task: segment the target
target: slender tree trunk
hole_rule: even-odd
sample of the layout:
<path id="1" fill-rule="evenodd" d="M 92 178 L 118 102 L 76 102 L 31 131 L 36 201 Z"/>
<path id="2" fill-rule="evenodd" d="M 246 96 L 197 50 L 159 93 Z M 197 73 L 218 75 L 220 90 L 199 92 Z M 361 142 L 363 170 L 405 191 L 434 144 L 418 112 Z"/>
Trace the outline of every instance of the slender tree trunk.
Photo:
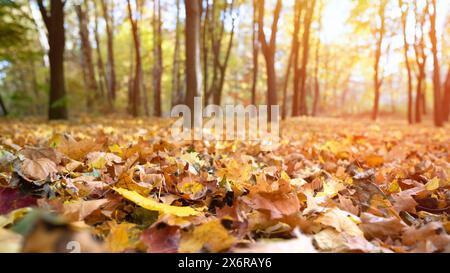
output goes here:
<path id="1" fill-rule="evenodd" d="M 131 109 L 133 108 L 133 97 L 134 91 L 133 93 L 134 80 L 134 76 L 133 78 L 134 72 L 134 49 L 135 48 L 131 47 L 129 49 L 129 58 L 130 64 L 128 74 L 128 82 L 127 80 L 128 88 L 128 99 L 127 112 L 130 113 L 131 113 Z"/>
<path id="2" fill-rule="evenodd" d="M 134 19 L 132 10 L 130 0 L 127 0 L 128 13 L 128 17 L 130 21 L 132 34 L 134 43 L 135 57 L 135 65 L 132 94 L 131 98 L 132 100 L 131 105 L 131 109 L 129 109 L 129 113 L 135 117 L 139 115 L 140 90 L 142 86 L 141 84 L 142 70 L 141 59 L 140 44 L 138 24 L 137 19 Z"/>
<path id="3" fill-rule="evenodd" d="M 2 97 L 0 93 L 0 107 L 1 111 L 0 114 L 3 116 L 7 116 L 8 114 L 8 112 L 5 105 Z"/>
<path id="4" fill-rule="evenodd" d="M 98 83 L 100 92 L 100 96 L 105 99 L 105 86 L 107 85 L 107 81 L 106 77 L 104 64 L 101 52 L 101 46 L 98 28 L 98 24 L 99 16 L 96 1 L 93 1 L 95 18 L 94 33 L 94 35 L 96 46 L 97 65 Z M 112 104 L 111 97 L 107 94 L 106 98 L 108 101 L 108 106 L 110 110 L 112 106 Z"/>
<path id="5" fill-rule="evenodd" d="M 185 100 L 187 106 L 191 109 L 192 114 L 194 111 L 194 101 L 195 97 L 201 96 L 202 78 L 200 55 L 200 24 L 202 1 L 200 0 L 185 0 L 186 18 L 185 38 L 186 40 L 186 86 L 187 90 Z M 191 114 L 191 125 L 193 126 L 195 115 Z"/>
<path id="6" fill-rule="evenodd" d="M 64 80 L 64 58 L 65 40 L 64 17 L 64 7 L 65 1 L 59 0 L 51 0 L 50 5 L 50 13 L 44 5 L 43 0 L 38 0 L 37 2 L 45 24 L 48 31 L 49 52 L 50 72 L 50 89 L 49 112 L 49 120 L 60 119 L 67 119 L 68 117 L 66 92 Z"/>
<path id="7" fill-rule="evenodd" d="M 315 116 L 317 115 L 319 102 L 320 98 L 320 93 L 319 72 L 319 63 L 320 57 L 319 52 L 320 54 L 321 41 L 320 36 L 322 28 L 322 18 L 323 4 L 321 0 L 319 0 L 318 28 L 317 41 L 315 51 L 315 58 L 314 79 L 314 97 L 313 104 L 312 115 Z"/>
<path id="8" fill-rule="evenodd" d="M 177 11 L 176 18 L 175 41 L 173 61 L 172 80 L 172 95 L 171 97 L 172 107 L 181 103 L 182 101 L 182 94 L 180 86 L 180 58 L 179 54 L 180 48 L 180 33 L 181 29 L 180 16 L 180 0 L 176 0 L 176 9 Z"/>
<path id="9" fill-rule="evenodd" d="M 449 66 L 448 70 L 445 83 L 444 86 L 444 96 L 442 109 L 443 113 L 443 120 L 448 122 L 450 117 L 450 68 Z"/>
<path id="10" fill-rule="evenodd" d="M 309 6 L 305 15 L 305 26 L 303 36 L 303 47 L 302 64 L 300 72 L 300 115 L 308 115 L 308 110 L 306 100 L 306 92 L 307 88 L 306 87 L 307 73 L 309 53 L 309 42 L 311 23 L 312 23 L 314 11 L 316 3 L 316 0 L 307 1 Z"/>
<path id="11" fill-rule="evenodd" d="M 221 101 L 223 90 L 225 78 L 229 60 L 231 53 L 235 31 L 235 19 L 232 15 L 234 8 L 235 0 L 232 0 L 230 4 L 226 6 L 228 10 L 229 7 L 229 13 L 232 18 L 231 21 L 231 26 L 230 37 L 227 46 L 223 63 L 220 57 L 220 51 L 216 52 L 218 69 L 219 73 L 219 79 L 217 84 L 217 88 L 214 91 L 214 95 L 213 99 L 215 105 L 221 105 Z M 223 28 L 220 36 L 219 43 L 222 44 L 223 35 Z M 220 50 L 220 47 L 216 47 L 216 48 Z M 221 27 L 224 28 L 224 25 Z"/>
<path id="12" fill-rule="evenodd" d="M 433 63 L 433 90 L 434 98 L 433 102 L 434 108 L 434 122 L 435 126 L 439 127 L 443 127 L 443 118 L 441 108 L 442 104 L 441 97 L 441 87 L 440 70 L 438 54 L 438 50 L 436 28 L 436 17 L 437 9 L 436 0 L 431 0 L 431 2 L 433 13 L 429 9 L 430 25 L 430 30 L 429 34 L 432 47 Z"/>
<path id="13" fill-rule="evenodd" d="M 87 6 L 85 10 L 82 6 L 87 4 L 85 2 L 78 5 L 76 5 L 75 8 L 78 19 L 79 25 L 79 32 L 81 44 L 82 62 L 83 66 L 82 69 L 85 76 L 86 95 L 87 107 L 88 111 L 93 111 L 94 101 L 100 99 L 97 92 L 97 83 L 95 79 L 95 71 L 93 61 L 92 52 L 92 48 L 90 43 L 88 26 L 89 22 L 88 21 Z"/>
<path id="14" fill-rule="evenodd" d="M 425 42 L 425 33 L 426 15 L 428 8 L 428 1 L 426 1 L 426 5 L 421 13 L 418 10 L 418 5 L 416 1 L 414 3 L 414 12 L 416 21 L 415 26 L 414 45 L 415 59 L 418 71 L 416 76 L 417 80 L 416 92 L 415 111 L 415 122 L 419 124 L 422 120 L 422 116 L 424 103 L 423 104 L 424 97 L 423 95 L 424 91 L 424 87 L 426 84 L 426 74 L 427 56 L 425 50 L 426 45 Z"/>
<path id="15" fill-rule="evenodd" d="M 116 98 L 116 74 L 115 69 L 114 46 L 114 29 L 113 31 L 114 25 L 113 14 L 107 4 L 106 0 L 101 0 L 103 15 L 105 20 L 107 39 L 107 62 L 106 71 L 108 87 L 108 93 L 113 106 Z"/>
<path id="16" fill-rule="evenodd" d="M 272 106 L 278 106 L 277 91 L 277 79 L 275 67 L 276 40 L 276 36 L 278 27 L 278 22 L 282 6 L 282 0 L 277 0 L 274 12 L 270 39 L 268 44 L 264 30 L 264 14 L 265 0 L 259 0 L 259 6 L 258 13 L 259 17 L 258 21 L 259 37 L 260 43 L 262 47 L 262 51 L 266 62 L 267 80 L 267 95 L 268 117 L 268 121 L 271 122 L 272 120 Z"/>
<path id="17" fill-rule="evenodd" d="M 292 113 L 292 116 L 296 117 L 300 115 L 300 109 L 299 105 L 300 99 L 300 76 L 301 78 L 299 65 L 300 47 L 299 35 L 300 31 L 300 24 L 304 8 L 305 1 L 296 1 L 295 4 L 294 29 L 292 41 L 293 61 L 294 74 L 293 85 Z"/>
<path id="18" fill-rule="evenodd" d="M 252 105 L 256 105 L 256 90 L 258 74 L 259 62 L 258 63 L 259 57 L 259 41 L 258 37 L 259 33 L 258 26 L 258 0 L 253 0 L 253 10 L 252 33 L 252 38 L 253 68 L 251 92 L 251 103 Z"/>
<path id="19" fill-rule="evenodd" d="M 288 64 L 286 68 L 286 71 L 284 79 L 282 103 L 282 119 L 285 120 L 287 115 L 287 91 L 289 83 L 291 67 L 292 67 L 293 55 L 293 49 L 292 47 L 288 58 Z"/>
<path id="20" fill-rule="evenodd" d="M 380 26 L 375 32 L 376 47 L 375 50 L 374 74 L 374 102 L 373 106 L 372 119 L 375 120 L 378 118 L 379 107 L 380 91 L 383 81 L 382 74 L 380 70 L 380 63 L 382 51 L 382 46 L 384 38 L 385 30 L 385 16 L 387 1 L 385 0 L 380 0 L 378 12 L 378 18 L 380 22 Z"/>
<path id="21" fill-rule="evenodd" d="M 161 24 L 162 26 L 161 17 L 161 5 L 160 0 L 154 0 L 153 24 L 154 36 L 154 46 L 153 44 L 154 58 L 155 62 L 153 67 L 154 95 L 154 115 L 160 118 L 162 114 L 161 105 L 161 83 L 163 70 L 162 49 L 162 37 Z"/>
<path id="22" fill-rule="evenodd" d="M 405 64 L 407 71 L 408 88 L 407 107 L 407 117 L 409 124 L 413 124 L 413 115 L 412 106 L 413 102 L 412 97 L 412 76 L 411 67 L 408 56 L 409 46 L 407 39 L 407 18 L 409 9 L 409 5 L 402 0 L 399 0 L 399 6 L 402 11 L 401 19 L 402 23 L 403 44 L 404 44 L 403 50 L 404 52 Z M 406 9 L 403 9 L 404 6 L 406 6 Z"/>
<path id="23" fill-rule="evenodd" d="M 215 28 L 209 25 L 213 22 L 210 17 L 210 8 L 209 1 L 206 1 L 206 6 L 205 11 L 203 17 L 201 39 L 201 53 L 203 69 L 203 87 L 204 105 L 206 106 L 209 102 L 210 93 L 208 91 L 208 85 L 209 81 L 208 68 L 209 64 L 208 63 L 209 57 L 208 38 L 208 32 L 210 32 L 209 28 Z M 214 12 L 215 4 L 214 0 L 212 4 L 213 6 L 213 14 Z"/>

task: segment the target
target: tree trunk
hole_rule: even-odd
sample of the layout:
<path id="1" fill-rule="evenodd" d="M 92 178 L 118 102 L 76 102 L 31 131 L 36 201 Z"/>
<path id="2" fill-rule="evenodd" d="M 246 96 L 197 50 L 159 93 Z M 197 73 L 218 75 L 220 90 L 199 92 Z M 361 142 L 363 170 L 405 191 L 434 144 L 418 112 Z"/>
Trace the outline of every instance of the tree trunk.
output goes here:
<path id="1" fill-rule="evenodd" d="M 162 26 L 161 17 L 161 5 L 160 0 L 154 0 L 153 21 L 154 43 L 153 48 L 154 58 L 155 62 L 153 67 L 154 95 L 154 115 L 160 118 L 162 114 L 161 105 L 161 83 L 163 70 L 162 49 L 162 37 L 161 24 Z"/>
<path id="2" fill-rule="evenodd" d="M 407 39 L 407 19 L 409 8 L 409 6 L 406 2 L 406 9 L 404 10 L 403 8 L 405 4 L 403 0 L 399 0 L 399 6 L 402 12 L 401 18 L 402 24 L 402 29 L 404 49 L 404 53 L 405 63 L 407 71 L 408 88 L 407 107 L 407 115 L 408 123 L 411 124 L 413 123 L 413 118 L 412 103 L 413 105 L 412 96 L 412 76 L 411 67 L 408 56 L 409 46 Z"/>
<path id="3" fill-rule="evenodd" d="M 308 110 L 306 100 L 306 88 L 307 72 L 309 53 L 309 44 L 310 30 L 316 3 L 316 0 L 312 0 L 307 2 L 310 6 L 307 9 L 305 16 L 305 23 L 303 35 L 303 46 L 302 65 L 300 71 L 300 91 L 299 89 L 300 95 L 300 115 L 308 115 Z"/>
<path id="4" fill-rule="evenodd" d="M 291 67 L 292 67 L 293 53 L 293 49 L 292 47 L 288 58 L 288 64 L 286 68 L 286 71 L 284 79 L 282 103 L 282 119 L 285 120 L 287 115 L 287 91 L 289 83 Z"/>
<path id="5" fill-rule="evenodd" d="M 422 70 L 422 68 L 419 68 L 419 75 L 417 78 L 416 94 L 415 111 L 415 122 L 417 123 L 421 123 L 422 119 L 422 106 L 423 106 L 422 102 L 423 98 L 422 93 L 423 88 L 422 86 L 425 80 L 424 73 Z"/>
<path id="6" fill-rule="evenodd" d="M 8 114 L 8 112 L 5 105 L 2 97 L 0 93 L 0 111 L 1 109 L 0 115 L 5 116 L 9 115 Z"/>
<path id="7" fill-rule="evenodd" d="M 434 122 L 435 126 L 439 127 L 443 127 L 443 118 L 441 108 L 442 104 L 441 99 L 441 88 L 440 71 L 438 55 L 436 27 L 436 17 L 437 9 L 436 0 L 431 0 L 432 7 L 433 13 L 429 9 L 430 25 L 430 30 L 429 34 L 432 47 L 433 63 L 433 90 L 434 98 L 433 102 L 434 108 Z"/>
<path id="8" fill-rule="evenodd" d="M 295 1 L 295 5 L 294 28 L 292 44 L 293 58 L 294 75 L 293 84 L 293 89 L 292 112 L 292 116 L 297 117 L 300 113 L 300 108 L 299 106 L 300 96 L 299 90 L 300 82 L 299 55 L 300 51 L 300 42 L 299 40 L 300 24 L 304 7 L 302 6 L 306 3 L 303 1 Z"/>
<path id="9" fill-rule="evenodd" d="M 215 88 L 214 93 L 213 100 L 215 105 L 221 105 L 221 101 L 223 90 L 226 73 L 233 43 L 234 36 L 235 30 L 235 19 L 232 15 L 234 8 L 235 1 L 233 0 L 228 4 L 226 10 L 229 6 L 229 11 L 231 18 L 232 16 L 231 23 L 231 27 L 230 36 L 226 50 L 223 62 L 220 58 L 220 46 L 215 46 L 216 50 L 215 54 L 217 58 L 217 63 L 218 67 L 219 75 L 218 83 L 216 84 L 217 88 Z M 222 44 L 224 34 L 223 33 L 224 25 L 222 22 L 222 29 L 218 43 Z"/>
<path id="10" fill-rule="evenodd" d="M 272 118 L 272 106 L 278 106 L 277 91 L 277 82 L 275 66 L 276 41 L 276 37 L 278 25 L 279 16 L 281 11 L 282 5 L 282 0 L 277 0 L 276 5 L 273 16 L 273 20 L 271 30 L 271 34 L 270 39 L 268 44 L 264 30 L 264 14 L 265 0 L 259 0 L 259 8 L 258 12 L 259 16 L 258 22 L 259 36 L 260 43 L 262 47 L 262 51 L 266 62 L 267 80 L 267 94 L 268 120 L 269 122 L 273 121 Z"/>
<path id="11" fill-rule="evenodd" d="M 384 38 L 385 30 L 385 16 L 387 1 L 385 0 L 380 0 L 378 12 L 378 18 L 380 22 L 380 27 L 376 29 L 375 34 L 376 46 L 375 51 L 374 74 L 374 102 L 373 106 L 372 119 L 375 120 L 378 118 L 379 107 L 380 91 L 382 84 L 383 80 L 383 76 L 380 70 L 380 63 L 382 51 L 382 46 Z"/>
<path id="12" fill-rule="evenodd" d="M 426 1 L 426 5 L 421 13 L 418 10 L 418 5 L 416 1 L 414 3 L 414 12 L 416 20 L 415 26 L 414 45 L 415 59 L 418 71 L 416 76 L 417 80 L 416 92 L 415 111 L 415 122 L 419 124 L 422 120 L 422 116 L 424 103 L 423 102 L 424 98 L 423 94 L 424 90 L 424 86 L 426 83 L 426 72 L 427 56 L 425 50 L 426 45 L 425 42 L 425 33 L 426 15 L 428 8 L 428 1 Z"/>
<path id="13" fill-rule="evenodd" d="M 128 17 L 130 21 L 132 34 L 134 43 L 135 57 L 135 66 L 132 92 L 131 95 L 131 107 L 128 112 L 135 117 L 139 115 L 139 111 L 140 93 L 141 87 L 142 69 L 141 60 L 140 43 L 138 25 L 137 19 L 134 19 L 132 10 L 130 0 L 127 0 L 128 13 Z"/>
<path id="14" fill-rule="evenodd" d="M 258 37 L 259 33 L 258 28 L 258 8 L 257 4 L 258 0 L 253 0 L 253 11 L 252 32 L 252 42 L 253 64 L 251 94 L 251 103 L 252 105 L 256 105 L 256 90 L 258 74 L 259 62 L 258 63 L 259 51 L 259 41 Z"/>
<path id="15" fill-rule="evenodd" d="M 113 16 L 106 2 L 108 0 L 101 0 L 103 15 L 105 20 L 107 39 L 107 65 L 106 69 L 107 73 L 108 93 L 113 106 L 116 98 L 116 77 L 115 68 L 114 47 L 114 43 L 113 45 L 114 37 L 114 33 L 113 29 L 114 27 Z"/>
<path id="16" fill-rule="evenodd" d="M 191 124 L 193 127 L 194 119 L 194 101 L 195 97 L 201 96 L 202 77 L 200 57 L 200 26 L 201 10 L 202 0 L 185 0 L 186 18 L 186 27 L 185 31 L 186 47 L 186 86 L 187 90 L 185 100 L 186 105 L 191 109 Z"/>
<path id="17" fill-rule="evenodd" d="M 208 44 L 208 32 L 210 32 L 209 28 L 214 28 L 214 26 L 210 26 L 210 24 L 215 22 L 210 18 L 210 8 L 209 1 L 206 1 L 206 6 L 205 11 L 203 17 L 201 39 L 201 46 L 202 46 L 201 50 L 203 70 L 203 88 L 204 104 L 205 107 L 209 102 L 210 93 L 208 91 L 208 85 L 209 81 L 208 70 L 209 51 Z M 213 1 L 212 5 L 214 9 L 217 3 Z"/>
<path id="18" fill-rule="evenodd" d="M 443 115 L 443 120 L 448 122 L 450 117 L 450 68 L 449 66 L 448 70 L 445 83 L 444 86 L 444 96 L 442 109 Z"/>
<path id="19" fill-rule="evenodd" d="M 49 52 L 50 72 L 50 88 L 49 111 L 49 120 L 62 119 L 66 119 L 68 118 L 66 93 L 64 79 L 64 58 L 65 40 L 64 17 L 64 5 L 65 1 L 59 0 L 51 0 L 50 5 L 50 12 L 48 12 L 43 3 L 43 0 L 38 0 L 37 2 L 45 24 L 48 31 Z"/>
<path id="20" fill-rule="evenodd" d="M 90 43 L 88 25 L 89 24 L 88 19 L 87 8 L 85 9 L 81 6 L 86 4 L 86 2 L 76 5 L 75 8 L 78 19 L 79 25 L 79 31 L 81 46 L 82 69 L 85 76 L 86 97 L 87 107 L 87 111 L 93 111 L 94 101 L 100 99 L 97 93 L 97 83 L 95 79 L 95 72 L 92 55 L 92 48 Z"/>
<path id="21" fill-rule="evenodd" d="M 180 59 L 179 55 L 180 47 L 180 33 L 181 29 L 180 16 L 180 0 L 176 0 L 176 5 L 177 13 L 176 18 L 175 41 L 173 61 L 172 80 L 172 93 L 171 97 L 172 107 L 181 103 L 183 98 L 182 99 L 182 94 L 180 86 Z"/>
<path id="22" fill-rule="evenodd" d="M 105 86 L 107 85 L 107 81 L 106 77 L 104 64 L 101 52 L 101 47 L 99 34 L 98 27 L 98 22 L 99 16 L 96 1 L 93 1 L 95 18 L 94 33 L 94 35 L 96 46 L 97 64 L 98 82 L 101 97 L 104 98 L 106 93 L 105 90 Z M 106 98 L 108 101 L 108 106 L 111 111 L 112 103 L 111 98 L 108 94 Z"/>
<path id="23" fill-rule="evenodd" d="M 318 29 L 317 40 L 315 54 L 315 58 L 314 79 L 314 95 L 313 104 L 312 115 L 315 116 L 317 115 L 319 102 L 320 98 L 320 93 L 319 72 L 319 62 L 320 54 L 319 56 L 320 51 L 321 41 L 320 36 L 322 28 L 322 18 L 323 4 L 321 0 L 319 0 Z"/>

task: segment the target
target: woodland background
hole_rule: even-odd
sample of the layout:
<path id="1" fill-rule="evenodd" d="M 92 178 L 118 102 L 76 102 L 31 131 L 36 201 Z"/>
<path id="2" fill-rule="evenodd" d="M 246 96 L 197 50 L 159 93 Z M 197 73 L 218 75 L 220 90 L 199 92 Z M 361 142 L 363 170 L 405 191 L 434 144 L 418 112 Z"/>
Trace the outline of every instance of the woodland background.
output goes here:
<path id="1" fill-rule="evenodd" d="M 64 1 L 60 0 L 15 1 L 2 0 L 0 7 L 0 76 L 1 114 L 10 116 L 47 115 L 52 119 L 83 115 L 102 115 L 106 113 L 127 113 L 133 116 L 168 116 L 171 106 L 181 103 L 192 104 L 193 96 L 202 95 L 204 103 L 265 104 L 282 106 L 282 116 L 316 115 L 327 116 L 364 115 L 375 119 L 381 115 L 392 115 L 408 119 L 410 123 L 420 122 L 426 115 L 439 127 L 448 119 L 450 74 L 449 63 L 450 21 L 448 0 L 382 0 L 372 1 L 300 0 L 296 1 L 190 0 L 129 0 L 125 1 L 97 0 Z"/>

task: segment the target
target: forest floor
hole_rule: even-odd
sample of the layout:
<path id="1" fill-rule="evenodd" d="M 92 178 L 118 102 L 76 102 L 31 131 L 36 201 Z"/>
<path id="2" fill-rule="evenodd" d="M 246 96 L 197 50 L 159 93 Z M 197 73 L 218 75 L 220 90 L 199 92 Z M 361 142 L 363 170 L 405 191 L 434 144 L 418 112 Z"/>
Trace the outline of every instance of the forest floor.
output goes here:
<path id="1" fill-rule="evenodd" d="M 52 122 L 8 120 L 0 120 L 0 252 L 306 252 L 450 252 L 450 127 L 435 129 L 431 125 L 409 126 L 403 121 L 389 121 L 374 123 L 367 120 L 311 118 L 291 119 L 281 124 L 281 142 L 268 149 L 254 143 L 237 141 L 219 142 L 200 141 L 190 142 L 170 142 L 167 120 L 105 119 L 85 119 L 69 122 Z"/>

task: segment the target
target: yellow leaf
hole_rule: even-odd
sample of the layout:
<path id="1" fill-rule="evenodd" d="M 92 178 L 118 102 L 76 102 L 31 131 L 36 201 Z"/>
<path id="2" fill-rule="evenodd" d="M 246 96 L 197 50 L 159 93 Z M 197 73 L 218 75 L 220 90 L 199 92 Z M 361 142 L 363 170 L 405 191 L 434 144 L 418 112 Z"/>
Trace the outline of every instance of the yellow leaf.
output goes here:
<path id="1" fill-rule="evenodd" d="M 360 222 L 357 216 L 355 216 L 350 213 L 344 211 L 337 208 L 334 208 L 329 211 L 320 217 L 315 221 L 325 226 L 329 226 L 335 228 L 339 232 L 343 232 L 350 235 L 355 236 L 363 236 L 363 233 L 358 226 Z"/>
<path id="2" fill-rule="evenodd" d="M 433 179 L 428 182 L 425 186 L 425 188 L 429 191 L 433 191 L 437 190 L 440 186 L 440 182 L 438 178 L 436 177 L 433 178 Z"/>
<path id="3" fill-rule="evenodd" d="M 199 252 L 203 248 L 205 248 L 212 252 L 219 252 L 227 249 L 231 247 L 234 243 L 236 239 L 228 233 L 227 229 L 222 225 L 220 220 L 216 219 L 203 224 L 193 229 L 194 230 L 184 234 L 182 236 L 179 248 L 179 252 L 184 253 L 192 253 Z"/>
<path id="4" fill-rule="evenodd" d="M 135 224 L 124 222 L 120 224 L 114 223 L 106 240 L 107 244 L 109 248 L 112 252 L 122 252 L 128 249 L 133 249 L 138 242 L 139 236 L 138 231 L 135 227 Z"/>
<path id="5" fill-rule="evenodd" d="M 318 191 L 317 196 L 328 196 L 331 198 L 337 195 L 339 191 L 344 190 L 346 187 L 342 184 L 334 180 L 328 180 L 323 183 L 323 192 L 319 192 Z"/>
<path id="6" fill-rule="evenodd" d="M 193 200 L 199 199 L 199 198 L 203 197 L 206 192 L 206 188 L 203 184 L 193 181 L 182 181 L 184 182 L 178 184 L 177 187 L 180 192 L 189 195 L 189 197 Z"/>
<path id="7" fill-rule="evenodd" d="M 110 146 L 109 147 L 110 152 L 118 154 L 120 156 L 122 155 L 123 151 L 120 147 L 119 145 L 115 144 Z"/>
<path id="8" fill-rule="evenodd" d="M 106 159 L 103 157 L 102 157 L 98 158 L 98 159 L 91 163 L 91 167 L 94 169 L 101 169 L 105 167 L 106 163 Z"/>
<path id="9" fill-rule="evenodd" d="M 170 214 L 181 217 L 194 215 L 198 215 L 199 212 L 189 207 L 178 207 L 160 203 L 151 198 L 147 198 L 143 196 L 136 192 L 127 190 L 122 188 L 113 188 L 115 191 L 127 199 L 146 209 L 160 212 L 166 214 Z"/>
<path id="10" fill-rule="evenodd" d="M 398 180 L 395 180 L 391 183 L 390 184 L 388 190 L 391 193 L 396 193 L 400 191 L 400 187 L 397 181 Z"/>
<path id="11" fill-rule="evenodd" d="M 2 228 L 10 224 L 12 224 L 29 212 L 31 211 L 31 208 L 27 207 L 25 208 L 21 208 L 10 212 L 9 214 L 5 215 L 0 215 L 0 228 Z"/>

